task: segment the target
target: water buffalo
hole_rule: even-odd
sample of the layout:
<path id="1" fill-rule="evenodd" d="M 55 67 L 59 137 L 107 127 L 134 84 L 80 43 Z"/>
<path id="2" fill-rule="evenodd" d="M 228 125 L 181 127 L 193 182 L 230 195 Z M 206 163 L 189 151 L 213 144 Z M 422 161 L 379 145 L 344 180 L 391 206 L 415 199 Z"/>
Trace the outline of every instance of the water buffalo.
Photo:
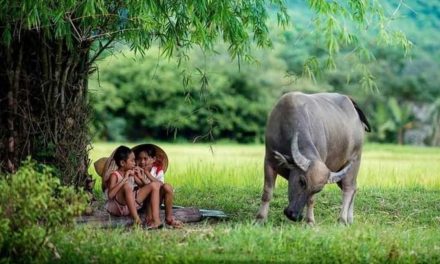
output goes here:
<path id="1" fill-rule="evenodd" d="M 306 221 L 310 224 L 315 223 L 313 208 L 315 194 L 321 191 L 326 183 L 337 183 L 343 194 L 343 198 L 339 221 L 345 224 L 353 223 L 353 206 L 356 189 L 356 179 L 360 164 L 364 131 L 370 131 L 370 126 L 364 114 L 355 103 L 347 96 L 335 93 L 304 94 L 299 92 L 292 92 L 283 95 L 275 105 L 269 117 L 267 124 L 265 138 L 266 149 L 264 163 L 264 185 L 261 206 L 257 215 L 257 221 L 264 222 L 267 218 L 270 202 L 275 184 L 277 173 L 288 180 L 288 193 L 289 205 L 285 208 L 284 213 L 290 220 L 297 221 L 302 220 L 302 211 L 307 203 Z"/>

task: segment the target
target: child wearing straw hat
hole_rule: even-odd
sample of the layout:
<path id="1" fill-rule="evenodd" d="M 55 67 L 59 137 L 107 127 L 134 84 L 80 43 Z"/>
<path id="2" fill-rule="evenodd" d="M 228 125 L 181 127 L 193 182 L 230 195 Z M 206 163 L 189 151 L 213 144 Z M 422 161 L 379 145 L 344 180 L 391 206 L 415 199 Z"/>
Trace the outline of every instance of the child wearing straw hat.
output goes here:
<path id="1" fill-rule="evenodd" d="M 110 214 L 117 216 L 131 215 L 136 225 L 141 224 L 141 220 L 136 209 L 140 209 L 145 200 L 150 196 L 150 210 L 151 218 L 148 219 L 149 222 L 148 229 L 156 229 L 162 226 L 159 214 L 160 190 L 162 184 L 154 182 L 150 184 L 142 186 L 135 191 L 133 183 L 135 175 L 135 156 L 132 150 L 125 146 L 119 146 L 112 155 L 115 163 L 116 163 L 117 169 L 110 172 L 103 179 L 103 185 L 107 198 L 105 207 Z"/>
<path id="2" fill-rule="evenodd" d="M 161 184 L 160 191 L 160 200 L 163 200 L 165 205 L 165 221 L 168 226 L 175 228 L 181 228 L 184 224 L 182 222 L 174 218 L 172 208 L 174 195 L 172 186 L 164 182 L 164 166 L 168 165 L 163 163 L 163 159 L 157 159 L 157 151 L 161 152 L 161 156 L 166 156 L 162 149 L 152 144 L 143 144 L 133 148 L 136 158 L 136 162 L 142 171 L 138 171 L 135 174 L 135 182 L 140 186 L 147 186 L 153 183 L 157 183 Z M 152 216 L 151 214 L 152 210 L 147 210 L 147 221 L 152 221 Z M 150 202 L 151 206 L 154 202 Z"/>

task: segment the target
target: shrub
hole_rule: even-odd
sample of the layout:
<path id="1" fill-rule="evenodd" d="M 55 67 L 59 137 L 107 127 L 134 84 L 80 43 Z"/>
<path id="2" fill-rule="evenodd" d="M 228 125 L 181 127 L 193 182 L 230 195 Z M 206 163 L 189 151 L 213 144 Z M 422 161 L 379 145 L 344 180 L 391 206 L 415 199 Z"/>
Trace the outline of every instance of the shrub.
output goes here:
<path id="1" fill-rule="evenodd" d="M 51 241 L 51 236 L 62 227 L 73 225 L 73 217 L 78 215 L 86 208 L 86 197 L 83 191 L 78 191 L 71 187 L 61 186 L 59 178 L 54 177 L 52 168 L 33 162 L 28 158 L 16 173 L 0 176 L 0 232 L 0 262 L 42 262 L 47 261 L 52 257 L 58 257 L 57 249 Z"/>

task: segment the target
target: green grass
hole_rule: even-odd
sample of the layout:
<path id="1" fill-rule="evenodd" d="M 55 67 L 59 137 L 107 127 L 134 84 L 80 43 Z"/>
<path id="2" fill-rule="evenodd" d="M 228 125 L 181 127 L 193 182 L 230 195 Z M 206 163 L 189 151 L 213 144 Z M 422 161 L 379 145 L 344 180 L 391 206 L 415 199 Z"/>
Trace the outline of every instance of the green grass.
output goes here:
<path id="1" fill-rule="evenodd" d="M 144 263 L 160 262 L 259 262 L 344 263 L 431 263 L 440 262 L 440 149 L 370 144 L 365 146 L 358 182 L 358 190 L 355 203 L 355 223 L 348 227 L 337 224 L 342 194 L 335 185 L 327 185 L 317 197 L 315 211 L 316 225 L 313 229 L 302 223 L 294 223 L 285 218 L 282 212 L 287 203 L 287 182 L 279 176 L 271 205 L 268 224 L 264 226 L 254 226 L 252 221 L 259 207 L 263 183 L 262 163 L 264 152 L 264 146 L 214 145 L 176 145 L 162 144 L 163 149 L 168 153 L 170 162 L 166 180 L 174 186 L 176 191 L 175 204 L 185 206 L 222 210 L 231 217 L 227 222 L 204 222 L 194 225 L 188 225 L 182 230 L 163 230 L 151 232 L 140 230 L 99 230 L 86 227 L 78 227 L 73 231 L 61 232 L 56 239 L 62 259 L 56 262 L 120 262 L 132 261 Z M 92 161 L 109 154 L 118 144 L 101 144 L 96 144 L 91 154 Z M 99 181 L 95 192 L 100 195 Z M 90 173 L 97 177 L 91 168 Z"/>

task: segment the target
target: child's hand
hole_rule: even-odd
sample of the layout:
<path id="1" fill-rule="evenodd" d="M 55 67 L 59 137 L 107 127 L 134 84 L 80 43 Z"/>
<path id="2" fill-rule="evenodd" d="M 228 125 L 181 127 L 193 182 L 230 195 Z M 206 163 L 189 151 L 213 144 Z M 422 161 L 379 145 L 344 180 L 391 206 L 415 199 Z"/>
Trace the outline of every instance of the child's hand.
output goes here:
<path id="1" fill-rule="evenodd" d="M 135 167 L 134 170 L 134 174 L 139 177 L 143 176 L 142 175 L 142 169 L 139 167 Z"/>
<path id="2" fill-rule="evenodd" d="M 134 171 L 132 170 L 127 170 L 125 174 L 124 178 L 127 178 L 131 176 L 134 176 Z"/>

